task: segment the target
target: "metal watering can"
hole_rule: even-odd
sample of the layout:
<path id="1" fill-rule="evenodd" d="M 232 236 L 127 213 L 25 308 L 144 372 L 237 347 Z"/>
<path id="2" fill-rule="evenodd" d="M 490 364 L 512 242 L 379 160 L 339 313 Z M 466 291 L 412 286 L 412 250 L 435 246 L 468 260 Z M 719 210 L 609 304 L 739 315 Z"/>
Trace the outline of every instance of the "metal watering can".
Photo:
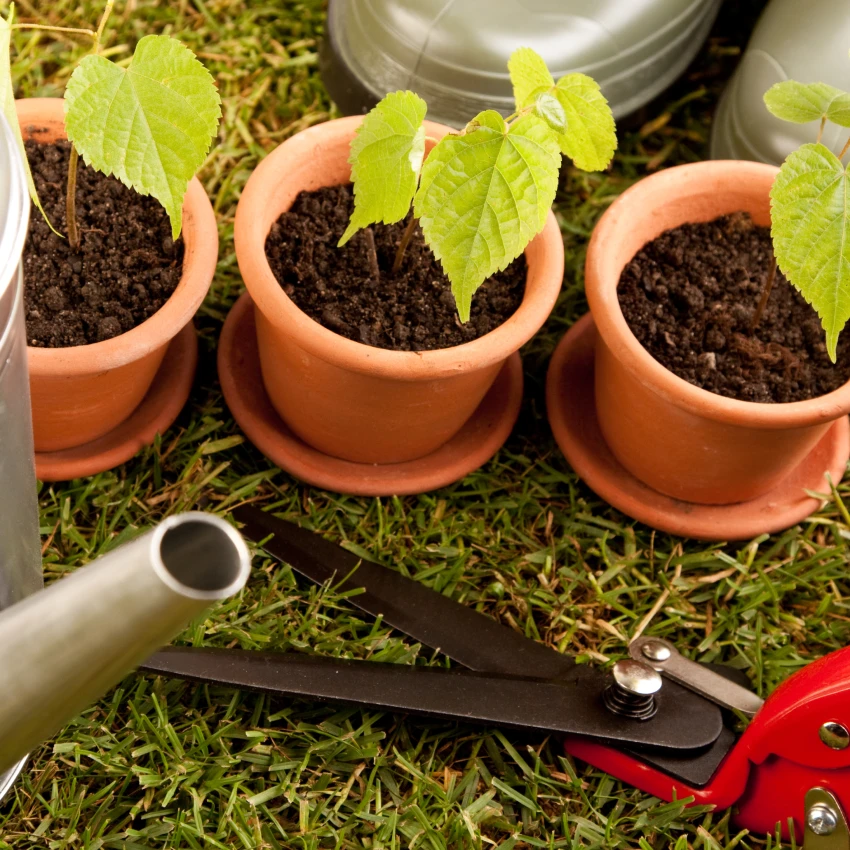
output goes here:
<path id="1" fill-rule="evenodd" d="M 152 531 L 106 555 L 43 591 L 36 485 L 27 367 L 20 260 L 27 232 L 29 201 L 19 150 L 8 123 L 0 113 L 0 683 L 6 695 L 0 702 L 0 798 L 6 793 L 21 769 L 25 755 L 180 631 L 187 622 L 213 602 L 240 591 L 250 572 L 250 555 L 240 535 L 227 523 L 208 514 L 190 513 L 169 518 Z"/>

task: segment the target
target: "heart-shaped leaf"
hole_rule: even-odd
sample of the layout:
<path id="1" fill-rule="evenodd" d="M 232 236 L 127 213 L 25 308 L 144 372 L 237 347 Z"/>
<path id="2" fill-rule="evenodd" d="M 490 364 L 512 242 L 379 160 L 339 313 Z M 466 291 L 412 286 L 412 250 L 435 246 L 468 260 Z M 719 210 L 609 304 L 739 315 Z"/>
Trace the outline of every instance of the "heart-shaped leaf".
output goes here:
<path id="1" fill-rule="evenodd" d="M 822 144 L 807 144 L 790 154 L 782 166 L 771 190 L 772 237 L 777 264 L 785 276 L 802 294 L 818 313 L 825 331 L 827 348 L 830 358 L 835 362 L 838 336 L 850 317 L 850 183 L 847 170 L 838 157 Z"/>
<path id="2" fill-rule="evenodd" d="M 425 134 L 423 123 L 427 108 L 425 102 L 417 95 L 408 91 L 399 91 L 388 95 L 365 116 L 352 142 L 350 159 L 355 198 L 355 208 L 348 226 L 338 244 L 343 245 L 360 229 L 377 222 L 389 224 L 402 220 L 408 214 L 417 186 L 424 156 Z"/>
<path id="3" fill-rule="evenodd" d="M 795 123 L 806 123 L 824 118 L 844 127 L 850 127 L 850 94 L 834 87 L 820 82 L 806 84 L 788 80 L 773 85 L 764 95 L 764 101 L 769 111 L 778 118 Z"/>
<path id="4" fill-rule="evenodd" d="M 533 106 L 536 113 L 557 130 L 561 152 L 570 157 L 578 168 L 588 171 L 602 170 L 609 164 L 617 145 L 615 122 L 609 106 L 598 85 L 591 77 L 580 73 L 574 73 L 563 76 L 555 83 L 542 58 L 529 48 L 519 48 L 511 55 L 508 65 L 518 112 Z M 555 111 L 552 104 L 553 97 L 558 102 L 560 109 Z"/>
<path id="5" fill-rule="evenodd" d="M 536 95 L 542 90 L 553 89 L 555 82 L 542 57 L 530 48 L 522 47 L 513 51 L 508 61 L 508 69 L 512 84 L 517 112 L 533 103 Z"/>
<path id="6" fill-rule="evenodd" d="M 220 99 L 211 75 L 188 48 L 169 36 L 145 36 L 139 41 L 130 64 L 124 69 L 101 56 L 93 55 L 84 58 L 72 74 L 65 93 L 67 135 L 87 164 L 102 172 L 114 175 L 137 192 L 157 198 L 169 214 L 174 239 L 180 235 L 183 201 L 189 182 L 205 160 L 220 119 Z"/>
<path id="7" fill-rule="evenodd" d="M 572 159 L 576 166 L 586 171 L 604 170 L 610 162 L 617 145 L 615 122 L 609 106 L 598 85 L 591 77 L 576 72 L 558 79 L 554 92 L 566 114 L 566 130 L 559 134 L 560 150 Z"/>
<path id="8" fill-rule="evenodd" d="M 522 252 L 530 240 L 543 228 L 557 188 L 560 158 L 556 133 L 541 119 L 533 114 L 523 115 L 509 126 L 496 111 L 487 111 L 478 115 L 471 124 L 477 128 L 462 135 L 447 136 L 432 150 L 424 165 L 420 185 L 414 204 L 425 238 L 450 280 L 461 320 L 468 322 L 473 294 L 490 275 L 504 268 Z"/>

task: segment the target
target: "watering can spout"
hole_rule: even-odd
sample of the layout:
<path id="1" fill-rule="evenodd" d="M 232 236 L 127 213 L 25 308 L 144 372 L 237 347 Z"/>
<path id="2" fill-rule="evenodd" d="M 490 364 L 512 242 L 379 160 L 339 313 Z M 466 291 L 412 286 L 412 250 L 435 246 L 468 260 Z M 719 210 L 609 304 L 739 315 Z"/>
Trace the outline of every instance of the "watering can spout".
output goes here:
<path id="1" fill-rule="evenodd" d="M 55 732 L 178 633 L 194 617 L 214 602 L 240 591 L 250 572 L 250 555 L 239 533 L 223 520 L 204 513 L 188 513 L 169 518 L 153 530 L 0 613 L 0 765 L 0 771 L 13 767 L 25 754 Z"/>

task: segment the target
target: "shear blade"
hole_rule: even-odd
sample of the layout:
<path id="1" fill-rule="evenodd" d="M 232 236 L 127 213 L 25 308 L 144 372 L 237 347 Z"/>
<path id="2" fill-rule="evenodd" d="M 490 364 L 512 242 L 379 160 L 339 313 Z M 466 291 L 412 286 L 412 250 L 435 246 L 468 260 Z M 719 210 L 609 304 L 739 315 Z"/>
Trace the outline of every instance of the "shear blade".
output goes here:
<path id="1" fill-rule="evenodd" d="M 318 584 L 331 583 L 342 592 L 363 589 L 349 601 L 427 646 L 438 650 L 471 670 L 552 679 L 568 674 L 576 666 L 573 659 L 504 626 L 490 618 L 403 575 L 360 557 L 295 524 L 274 517 L 252 506 L 241 506 L 233 512 L 234 519 L 244 525 L 242 532 L 248 539 L 261 544 L 263 549 Z"/>
<path id="2" fill-rule="evenodd" d="M 438 650 L 472 670 L 552 680 L 567 678 L 577 666 L 574 660 L 398 572 L 365 559 L 310 531 L 248 504 L 237 508 L 233 517 L 243 526 L 242 533 L 270 554 L 318 584 L 331 583 L 342 592 L 359 591 L 349 597 L 349 602 L 430 647 Z M 709 750 L 679 751 L 635 751 L 630 754 L 694 785 L 704 784 L 734 743 L 734 735 L 721 734 Z M 603 672 L 583 666 L 584 675 L 595 678 L 600 690 L 609 681 Z M 665 692 L 673 696 L 682 691 L 676 685 L 665 685 Z M 715 723 L 716 713 L 707 708 L 707 713 Z"/>
<path id="3" fill-rule="evenodd" d="M 271 653 L 246 650 L 170 647 L 157 653 L 140 668 L 153 673 L 286 696 L 337 701 L 433 717 L 548 732 L 576 734 L 602 741 L 670 751 L 691 750 L 708 747 L 718 738 L 723 727 L 720 712 L 714 705 L 674 685 L 658 695 L 658 713 L 648 721 L 630 720 L 611 713 L 601 700 L 606 681 L 594 668 L 576 665 L 569 677 L 555 681 L 423 666 L 343 660 L 298 653 Z"/>

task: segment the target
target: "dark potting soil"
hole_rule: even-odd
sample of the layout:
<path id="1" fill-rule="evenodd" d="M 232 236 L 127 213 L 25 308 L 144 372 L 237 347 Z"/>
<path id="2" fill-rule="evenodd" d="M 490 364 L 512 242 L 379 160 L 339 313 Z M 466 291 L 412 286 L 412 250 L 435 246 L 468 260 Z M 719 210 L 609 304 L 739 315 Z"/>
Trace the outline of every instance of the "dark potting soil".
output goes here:
<path id="1" fill-rule="evenodd" d="M 173 293 L 182 275 L 183 239 L 172 242 L 170 220 L 161 205 L 152 197 L 141 196 L 114 177 L 108 177 L 89 168 L 80 159 L 77 180 L 76 205 L 80 247 L 72 251 L 67 240 L 54 234 L 37 210 L 32 211 L 24 254 L 25 306 L 28 345 L 39 347 L 66 347 L 98 342 L 127 332 L 153 315 Z M 65 200 L 70 145 L 66 142 L 43 144 L 30 140 L 25 146 L 39 197 L 55 229 L 66 234 Z"/>
<path id="2" fill-rule="evenodd" d="M 688 224 L 669 230 L 645 246 L 622 271 L 618 291 L 619 301 L 629 327 L 648 352 L 666 368 L 692 384 L 727 397 L 754 402 L 792 402 L 813 398 L 834 390 L 850 379 L 850 332 L 839 338 L 837 365 L 832 364 L 826 352 L 825 335 L 816 312 L 778 270 L 768 303 L 757 328 L 749 330 L 773 261 L 769 227 L 756 226 L 747 213 L 735 213 L 706 223 Z"/>
<path id="3" fill-rule="evenodd" d="M 347 226 L 353 207 L 353 196 L 350 184 L 300 193 L 290 210 L 282 214 L 269 232 L 265 247 L 270 266 L 285 292 L 301 310 L 328 329 L 357 342 L 391 350 L 420 351 L 450 347 L 474 340 L 495 329 L 510 317 L 520 305 L 525 290 L 526 264 L 524 255 L 486 281 L 473 297 L 470 321 L 461 325 L 449 282 L 416 225 L 398 274 L 392 272 L 393 261 L 408 222 L 389 225 L 378 224 L 357 233 L 343 248 L 336 246 Z"/>

